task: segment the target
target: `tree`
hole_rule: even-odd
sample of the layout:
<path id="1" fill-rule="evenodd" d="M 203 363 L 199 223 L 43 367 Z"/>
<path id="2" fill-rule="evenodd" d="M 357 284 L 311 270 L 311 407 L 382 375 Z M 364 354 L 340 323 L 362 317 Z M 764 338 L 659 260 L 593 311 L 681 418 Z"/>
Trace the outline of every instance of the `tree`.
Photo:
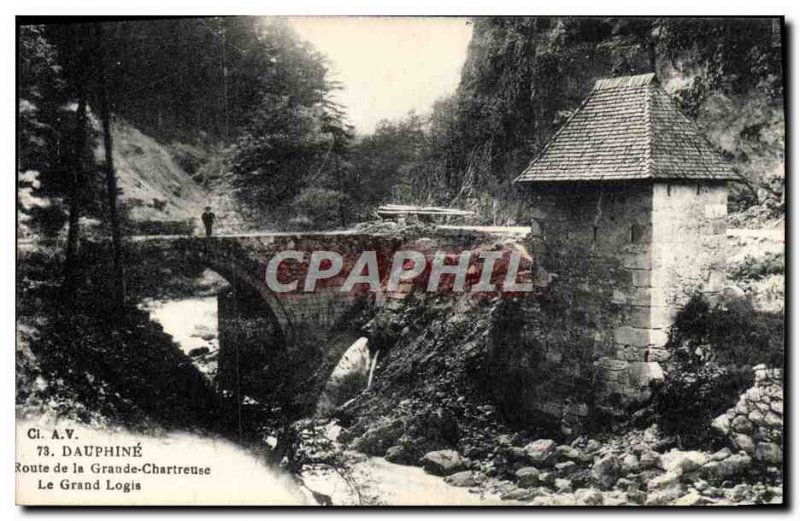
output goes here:
<path id="1" fill-rule="evenodd" d="M 18 232 L 20 236 L 33 235 L 53 236 L 62 228 L 66 216 L 59 199 L 51 200 L 49 194 L 66 192 L 67 159 L 73 152 L 62 138 L 65 134 L 64 128 L 75 121 L 63 108 L 67 101 L 63 71 L 59 64 L 56 49 L 45 37 L 44 27 L 36 25 L 19 26 L 19 79 L 18 90 L 19 94 L 17 148 L 18 166 L 18 186 L 17 195 L 19 203 Z"/>
<path id="2" fill-rule="evenodd" d="M 395 190 L 407 181 L 407 174 L 421 159 L 427 143 L 425 118 L 412 112 L 405 118 L 398 121 L 384 120 L 378 123 L 374 134 L 366 137 L 354 146 L 353 159 L 359 190 L 354 190 L 359 204 L 373 207 L 379 204 L 391 202 L 397 197 L 407 199 L 410 195 L 405 193 L 403 189 Z"/>
<path id="3" fill-rule="evenodd" d="M 539 17 L 486 17 L 473 20 L 473 34 L 456 94 L 434 106 L 425 154 L 404 166 L 403 192 L 422 202 L 436 193 L 437 202 L 470 207 L 489 220 L 525 220 L 525 208 L 512 182 L 586 97 L 597 78 L 657 72 L 688 117 L 695 119 L 719 151 L 730 158 L 733 169 L 756 191 L 779 201 L 782 195 L 783 141 L 782 78 L 780 24 L 778 19 Z"/>
<path id="4" fill-rule="evenodd" d="M 257 209 L 267 213 L 288 205 L 303 188 L 314 186 L 345 192 L 350 188 L 350 168 L 347 157 L 352 131 L 344 120 L 344 113 L 329 97 L 336 85 L 328 81 L 324 58 L 306 43 L 302 42 L 285 21 L 272 21 L 263 25 L 258 34 L 260 52 L 267 64 L 260 72 L 261 98 L 237 140 L 233 160 L 234 183 L 241 198 Z"/>
<path id="5" fill-rule="evenodd" d="M 111 130 L 109 101 L 106 80 L 106 68 L 102 49 L 104 43 L 101 25 L 97 24 L 95 28 L 95 62 L 98 72 L 97 97 L 99 101 L 102 122 L 105 165 L 105 174 L 108 204 L 109 219 L 112 238 L 112 250 L 114 301 L 119 311 L 124 308 L 125 300 L 125 280 L 122 253 L 122 245 L 119 215 L 117 207 L 117 185 L 113 157 L 113 146 Z"/>

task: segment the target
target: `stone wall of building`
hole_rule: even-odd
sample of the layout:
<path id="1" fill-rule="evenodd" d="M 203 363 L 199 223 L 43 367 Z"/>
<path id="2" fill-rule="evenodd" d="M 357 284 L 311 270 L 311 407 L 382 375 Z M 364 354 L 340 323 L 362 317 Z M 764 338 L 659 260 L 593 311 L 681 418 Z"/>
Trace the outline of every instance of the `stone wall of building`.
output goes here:
<path id="1" fill-rule="evenodd" d="M 650 359 L 661 360 L 668 355 L 660 348 L 666 343 L 668 330 L 681 306 L 685 304 L 691 294 L 698 291 L 712 294 L 722 290 L 726 260 L 725 246 L 726 242 L 727 189 L 724 183 L 671 183 L 653 184 L 653 216 L 652 259 L 650 281 L 650 326 L 651 330 Z"/>
<path id="2" fill-rule="evenodd" d="M 614 329 L 599 331 L 595 355 L 595 393 L 597 407 L 618 411 L 628 405 L 649 399 L 653 386 L 664 379 L 660 364 L 669 356 L 664 347 L 677 311 L 694 291 L 714 292 L 720 289 L 725 262 L 725 225 L 727 190 L 723 183 L 669 183 L 629 182 L 536 186 L 532 195 L 533 256 L 543 268 L 558 277 L 576 275 L 561 273 L 571 260 L 564 257 L 579 255 L 570 245 L 578 246 L 597 262 L 615 262 L 624 268 L 623 276 L 616 278 L 611 298 L 622 307 L 616 321 L 603 321 L 602 327 Z M 595 295 L 606 292 L 601 281 L 575 281 L 586 286 Z M 610 334 L 614 338 L 610 346 L 604 341 Z"/>
<path id="3" fill-rule="evenodd" d="M 594 353 L 594 406 L 600 410 L 619 412 L 629 404 L 649 398 L 651 381 L 664 378 L 659 366 L 648 360 L 646 350 L 651 341 L 650 334 L 651 267 L 652 255 L 650 246 L 653 235 L 652 185 L 645 183 L 617 184 L 596 184 L 556 186 L 534 190 L 533 199 L 534 257 L 545 264 L 544 269 L 559 277 L 579 278 L 577 273 L 562 273 L 566 265 L 576 260 L 567 258 L 582 255 L 591 257 L 596 264 L 605 262 L 622 268 L 613 278 L 610 292 L 607 280 L 575 280 L 575 284 L 584 284 L 589 293 L 574 304 L 580 307 L 596 307 L 591 302 L 601 294 L 619 307 L 613 320 L 598 321 L 601 330 L 597 332 Z"/>

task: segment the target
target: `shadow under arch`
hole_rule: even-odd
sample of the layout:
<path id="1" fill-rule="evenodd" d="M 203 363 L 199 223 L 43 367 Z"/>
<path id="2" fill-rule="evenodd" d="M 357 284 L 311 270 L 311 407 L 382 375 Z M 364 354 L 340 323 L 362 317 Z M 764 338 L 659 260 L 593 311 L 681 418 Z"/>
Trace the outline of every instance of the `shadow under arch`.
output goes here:
<path id="1" fill-rule="evenodd" d="M 259 295 L 261 299 L 271 310 L 280 326 L 285 342 L 289 345 L 298 341 L 298 333 L 297 320 L 290 309 L 265 283 L 259 262 L 250 258 L 244 251 L 233 251 L 213 239 L 199 241 L 195 240 L 187 242 L 180 250 L 187 260 L 212 270 L 236 287 L 247 288 Z"/>

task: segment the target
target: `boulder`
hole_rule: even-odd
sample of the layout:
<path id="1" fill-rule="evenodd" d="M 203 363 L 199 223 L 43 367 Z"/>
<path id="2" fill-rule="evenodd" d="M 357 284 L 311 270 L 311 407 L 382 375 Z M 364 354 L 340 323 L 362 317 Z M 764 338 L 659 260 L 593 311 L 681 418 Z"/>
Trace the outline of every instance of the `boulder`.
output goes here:
<path id="1" fill-rule="evenodd" d="M 505 500 L 509 500 L 526 501 L 532 499 L 536 495 L 535 491 L 522 488 L 514 488 L 500 495 L 500 499 Z"/>
<path id="2" fill-rule="evenodd" d="M 542 465 L 553 464 L 556 456 L 556 444 L 553 440 L 547 439 L 541 439 L 530 443 L 524 447 L 526 453 L 528 458 L 532 463 Z"/>
<path id="3" fill-rule="evenodd" d="M 396 441 L 403 434 L 404 426 L 402 421 L 397 419 L 384 421 L 377 424 L 368 429 L 362 436 L 353 440 L 352 445 L 355 450 L 359 451 L 372 456 L 384 456 L 386 452 L 391 446 L 396 445 Z"/>
<path id="4" fill-rule="evenodd" d="M 616 455 L 609 453 L 596 461 L 592 467 L 591 472 L 591 476 L 600 488 L 606 490 L 612 488 L 619 476 L 621 466 L 619 460 Z"/>
<path id="5" fill-rule="evenodd" d="M 557 463 L 554 468 L 557 473 L 562 476 L 566 476 L 573 473 L 578 470 L 578 465 L 573 461 L 567 461 L 565 462 Z"/>
<path id="6" fill-rule="evenodd" d="M 719 482 L 742 473 L 750 467 L 752 463 L 751 457 L 744 453 L 738 453 L 719 461 L 711 461 L 705 464 L 700 470 L 701 474 L 710 481 Z"/>
<path id="7" fill-rule="evenodd" d="M 723 414 L 714 419 L 711 424 L 712 428 L 724 435 L 729 435 L 731 426 L 730 422 L 726 414 Z"/>
<path id="8" fill-rule="evenodd" d="M 520 447 L 509 447 L 505 452 L 508 459 L 513 462 L 522 461 L 528 461 L 528 455 L 525 449 Z"/>
<path id="9" fill-rule="evenodd" d="M 584 450 L 588 453 L 593 453 L 599 450 L 602 446 L 602 444 L 598 441 L 594 439 L 589 439 L 586 444 Z"/>
<path id="10" fill-rule="evenodd" d="M 639 472 L 639 459 L 636 455 L 632 454 L 627 454 L 622 458 L 621 465 L 621 472 L 624 474 L 633 474 Z"/>
<path id="11" fill-rule="evenodd" d="M 697 506 L 707 504 L 708 501 L 700 495 L 700 493 L 695 490 L 693 490 L 673 501 L 673 505 L 678 506 Z"/>
<path id="12" fill-rule="evenodd" d="M 765 421 L 764 416 L 759 410 L 753 410 L 748 414 L 748 418 L 752 423 L 756 425 L 761 426 L 765 425 Z"/>
<path id="13" fill-rule="evenodd" d="M 756 445 L 755 452 L 755 458 L 758 460 L 773 464 L 781 464 L 783 461 L 783 452 L 781 448 L 778 444 L 771 442 L 760 442 Z"/>
<path id="14" fill-rule="evenodd" d="M 660 455 L 656 452 L 652 450 L 644 450 L 639 459 L 640 466 L 644 469 L 660 467 L 661 463 Z"/>
<path id="15" fill-rule="evenodd" d="M 665 489 L 680 484 L 682 474 L 680 470 L 676 469 L 673 469 L 649 480 L 647 484 L 647 489 L 653 491 L 651 490 Z"/>
<path id="16" fill-rule="evenodd" d="M 725 498 L 732 503 L 741 503 L 745 502 L 749 503 L 753 501 L 754 495 L 752 487 L 746 484 L 739 484 L 725 491 Z"/>
<path id="17" fill-rule="evenodd" d="M 551 472 L 541 472 L 539 475 L 539 483 L 543 485 L 553 486 L 555 478 L 555 473 Z"/>
<path id="18" fill-rule="evenodd" d="M 731 428 L 735 431 L 741 433 L 748 433 L 752 432 L 753 428 L 752 423 L 746 418 L 742 415 L 740 415 L 735 417 L 731 423 Z"/>
<path id="19" fill-rule="evenodd" d="M 749 435 L 742 433 L 737 433 L 733 438 L 733 443 L 735 447 L 748 453 L 748 454 L 752 454 L 755 448 L 753 439 Z"/>
<path id="20" fill-rule="evenodd" d="M 783 421 L 779 415 L 771 411 L 764 416 L 765 424 L 770 427 L 783 427 Z"/>
<path id="21" fill-rule="evenodd" d="M 640 505 L 645 504 L 648 494 L 640 490 L 628 490 L 626 494 L 627 501 L 630 503 Z"/>
<path id="22" fill-rule="evenodd" d="M 446 482 L 454 486 L 461 487 L 470 487 L 478 485 L 479 483 L 472 471 L 463 471 L 457 472 L 445 478 Z"/>
<path id="23" fill-rule="evenodd" d="M 732 455 L 731 451 L 727 446 L 711 455 L 709 458 L 710 461 L 720 461 Z"/>
<path id="24" fill-rule="evenodd" d="M 400 445 L 395 445 L 386 450 L 385 456 L 384 456 L 387 461 L 398 464 L 402 464 L 407 465 L 413 463 L 413 457 L 405 447 Z"/>
<path id="25" fill-rule="evenodd" d="M 516 471 L 517 482 L 520 487 L 533 487 L 539 485 L 540 471 L 534 467 L 523 467 Z"/>
<path id="26" fill-rule="evenodd" d="M 596 506 L 597 505 L 603 505 L 604 501 L 603 494 L 597 490 L 593 489 L 580 489 L 575 492 L 575 497 L 579 504 L 586 505 Z"/>
<path id="27" fill-rule="evenodd" d="M 455 473 L 464 470 L 466 466 L 465 461 L 456 450 L 439 450 L 429 452 L 422 457 L 420 461 L 425 471 L 431 474 L 441 476 L 447 476 Z"/>
<path id="28" fill-rule="evenodd" d="M 558 455 L 559 459 L 564 460 L 577 460 L 580 456 L 580 452 L 572 446 L 568 445 L 561 445 L 557 447 Z"/>
<path id="29" fill-rule="evenodd" d="M 554 487 L 557 493 L 561 494 L 566 493 L 572 493 L 572 483 L 569 479 L 561 478 L 556 478 L 554 481 Z"/>
<path id="30" fill-rule="evenodd" d="M 662 468 L 668 472 L 676 470 L 682 473 L 689 473 L 698 469 L 708 461 L 708 457 L 704 453 L 697 451 L 687 451 L 673 450 L 661 456 Z"/>

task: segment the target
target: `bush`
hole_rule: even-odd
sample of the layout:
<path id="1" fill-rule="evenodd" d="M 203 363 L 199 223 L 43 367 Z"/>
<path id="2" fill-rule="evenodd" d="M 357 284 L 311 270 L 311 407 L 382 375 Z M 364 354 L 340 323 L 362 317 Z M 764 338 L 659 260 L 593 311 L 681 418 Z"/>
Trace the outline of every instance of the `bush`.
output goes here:
<path id="1" fill-rule="evenodd" d="M 743 299 L 712 307 L 701 294 L 692 297 L 677 317 L 671 332 L 669 347 L 673 352 L 674 359 L 679 360 L 685 365 L 698 366 L 705 361 L 713 360 L 722 365 L 745 365 L 749 366 L 764 363 L 772 367 L 783 367 L 784 319 L 783 315 L 755 311 L 751 303 Z"/>
<path id="2" fill-rule="evenodd" d="M 785 274 L 785 258 L 782 253 L 774 252 L 767 252 L 763 257 L 757 258 L 749 254 L 740 262 L 731 267 L 728 271 L 729 278 L 736 281 L 761 280 L 771 275 L 781 274 Z"/>
<path id="3" fill-rule="evenodd" d="M 691 445 L 705 442 L 714 434 L 707 428 L 711 420 L 734 405 L 739 395 L 753 383 L 752 366 L 761 363 L 774 367 L 783 367 L 784 328 L 782 316 L 756 312 L 748 301 L 742 300 L 712 307 L 702 295 L 695 295 L 679 314 L 672 329 L 668 346 L 672 356 L 667 369 L 666 383 L 656 397 L 654 406 L 666 434 L 678 434 L 684 437 L 684 443 Z"/>
<path id="4" fill-rule="evenodd" d="M 349 200 L 346 195 L 338 191 L 319 188 L 306 188 L 293 200 L 299 214 L 298 219 L 306 218 L 315 229 L 328 229 L 346 225 L 348 212 L 347 207 Z"/>

